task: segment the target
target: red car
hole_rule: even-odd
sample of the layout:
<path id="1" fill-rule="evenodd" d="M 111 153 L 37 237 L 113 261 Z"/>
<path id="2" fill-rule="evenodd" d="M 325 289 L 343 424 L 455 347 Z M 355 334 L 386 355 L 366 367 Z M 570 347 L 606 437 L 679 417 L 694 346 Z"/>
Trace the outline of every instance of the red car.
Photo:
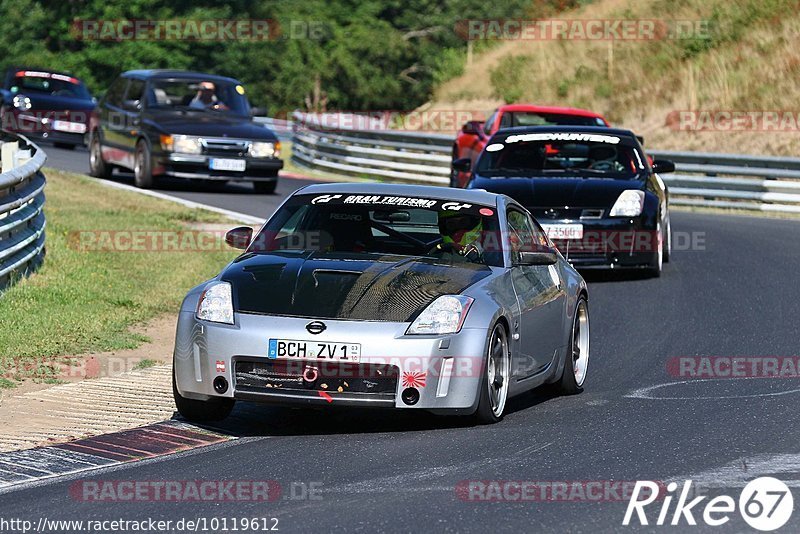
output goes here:
<path id="1" fill-rule="evenodd" d="M 583 109 L 563 107 L 541 106 L 526 104 L 511 104 L 498 107 L 485 123 L 481 121 L 469 121 L 465 123 L 454 142 L 452 161 L 463 158 L 469 158 L 473 165 L 482 151 L 490 137 L 500 129 L 521 126 L 538 126 L 561 125 L 586 126 L 611 126 L 600 114 Z M 452 170 L 450 183 L 451 187 L 464 188 L 469 178 L 469 173 Z"/>

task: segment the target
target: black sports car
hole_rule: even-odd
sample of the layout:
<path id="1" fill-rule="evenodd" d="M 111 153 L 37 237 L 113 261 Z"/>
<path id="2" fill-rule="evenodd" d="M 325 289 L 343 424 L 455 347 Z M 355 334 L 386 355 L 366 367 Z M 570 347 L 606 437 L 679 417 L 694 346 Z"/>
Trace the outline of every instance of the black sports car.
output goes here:
<path id="1" fill-rule="evenodd" d="M 467 187 L 509 195 L 529 209 L 569 261 L 578 267 L 644 268 L 659 277 L 664 262 L 670 261 L 671 233 L 667 188 L 657 173 L 675 171 L 673 162 L 656 160 L 652 164 L 632 131 L 600 127 L 558 127 L 511 128 L 499 131 L 490 140 L 479 158 Z M 469 160 L 456 160 L 453 167 L 469 170 Z"/>
<path id="2" fill-rule="evenodd" d="M 65 148 L 72 148 L 76 145 L 83 145 L 91 113 L 95 106 L 95 100 L 82 82 L 72 75 L 48 70 L 25 67 L 11 67 L 6 70 L 0 89 L 0 128 L 19 133 L 34 138 L 51 141 L 57 146 Z"/>
<path id="3" fill-rule="evenodd" d="M 90 138 L 90 171 L 93 176 L 107 177 L 115 166 L 134 170 L 135 185 L 144 188 L 152 187 L 159 176 L 220 181 L 250 181 L 258 193 L 273 193 L 284 161 L 280 160 L 280 144 L 273 131 L 252 121 L 253 111 L 245 95 L 245 87 L 235 79 L 203 73 L 167 70 L 126 71 L 116 79 L 100 102 L 91 123 Z"/>

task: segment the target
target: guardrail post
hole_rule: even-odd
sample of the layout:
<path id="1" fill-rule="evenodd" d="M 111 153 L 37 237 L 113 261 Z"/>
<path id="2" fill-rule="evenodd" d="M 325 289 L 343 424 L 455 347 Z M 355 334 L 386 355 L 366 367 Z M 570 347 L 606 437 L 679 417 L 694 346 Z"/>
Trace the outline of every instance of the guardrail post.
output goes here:
<path id="1" fill-rule="evenodd" d="M 45 238 L 44 191 L 46 180 L 41 170 L 46 158 L 43 151 L 24 137 L 0 131 L 0 137 L 6 141 L 0 144 L 0 164 L 2 168 L 0 175 L 0 290 L 16 278 L 26 274 L 36 268 L 43 260 L 45 253 Z M 19 150 L 21 144 L 25 149 Z"/>
<path id="2" fill-rule="evenodd" d="M 4 142 L 0 148 L 2 164 L 0 167 L 0 172 L 5 173 L 11 171 L 15 166 L 15 158 L 19 145 L 17 141 L 11 142 Z"/>

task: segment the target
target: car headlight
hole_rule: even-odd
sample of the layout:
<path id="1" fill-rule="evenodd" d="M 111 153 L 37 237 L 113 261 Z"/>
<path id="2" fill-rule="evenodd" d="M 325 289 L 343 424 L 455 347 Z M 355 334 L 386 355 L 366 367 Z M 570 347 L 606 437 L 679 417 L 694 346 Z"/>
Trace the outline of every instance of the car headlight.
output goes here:
<path id="1" fill-rule="evenodd" d="M 255 158 L 280 157 L 280 142 L 252 142 L 249 149 L 249 156 Z"/>
<path id="2" fill-rule="evenodd" d="M 14 107 L 22 111 L 26 111 L 32 107 L 31 101 L 29 97 L 22 95 L 17 95 L 13 97 L 12 103 Z"/>
<path id="3" fill-rule="evenodd" d="M 191 136 L 181 135 L 161 135 L 160 140 L 162 148 L 166 151 L 187 154 L 201 154 L 202 148 L 200 138 Z"/>
<path id="4" fill-rule="evenodd" d="M 196 315 L 198 319 L 214 322 L 230 324 L 234 324 L 231 283 L 226 282 L 213 282 L 206 287 L 201 296 L 198 305 Z"/>
<path id="5" fill-rule="evenodd" d="M 640 215 L 643 209 L 645 194 L 642 190 L 625 190 L 620 195 L 613 206 L 610 212 L 609 216 L 623 216 L 627 217 Z"/>
<path id="6" fill-rule="evenodd" d="M 455 295 L 445 295 L 439 297 L 426 307 L 408 328 L 406 334 L 449 334 L 459 332 L 463 324 L 469 309 L 474 300 L 470 297 Z"/>

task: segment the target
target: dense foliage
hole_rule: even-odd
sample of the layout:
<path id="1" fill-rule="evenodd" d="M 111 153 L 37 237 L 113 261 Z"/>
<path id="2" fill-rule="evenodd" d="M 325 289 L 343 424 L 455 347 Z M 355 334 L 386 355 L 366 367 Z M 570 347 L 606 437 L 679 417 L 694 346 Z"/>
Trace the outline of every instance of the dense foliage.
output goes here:
<path id="1" fill-rule="evenodd" d="M 0 0 L 0 55 L 6 64 L 26 64 L 69 71 L 84 79 L 94 93 L 102 93 L 120 71 L 137 68 L 185 68 L 230 75 L 244 81 L 255 104 L 267 106 L 273 114 L 296 108 L 361 110 L 372 109 L 408 110 L 425 102 L 438 82 L 461 73 L 468 43 L 454 31 L 458 20 L 530 16 L 542 16 L 578 2 L 565 0 L 506 0 L 498 3 L 481 0 L 297 0 L 258 1 L 236 0 L 60 0 Z M 268 41 L 240 40 L 195 41 L 186 39 L 154 40 L 113 40 L 87 39 L 76 27 L 77 21 L 161 20 L 207 20 L 212 19 L 271 19 L 281 28 Z"/>

